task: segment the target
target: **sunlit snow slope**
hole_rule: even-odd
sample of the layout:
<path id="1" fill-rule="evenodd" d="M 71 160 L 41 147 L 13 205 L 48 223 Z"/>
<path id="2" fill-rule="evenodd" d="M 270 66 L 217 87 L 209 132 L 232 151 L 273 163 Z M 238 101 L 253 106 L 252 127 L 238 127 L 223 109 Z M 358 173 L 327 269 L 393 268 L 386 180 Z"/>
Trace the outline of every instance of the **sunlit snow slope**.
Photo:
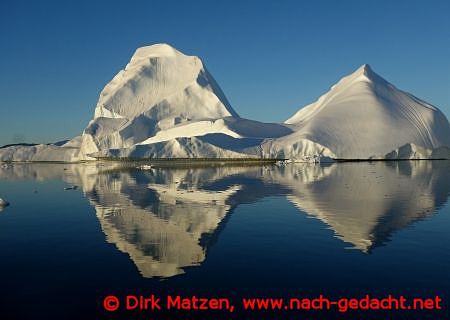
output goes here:
<path id="1" fill-rule="evenodd" d="M 444 114 L 437 108 L 397 88 L 379 76 L 366 64 L 357 69 L 353 74 L 343 78 L 326 93 L 315 102 L 301 109 L 284 123 L 296 126 L 294 134 L 281 139 L 278 143 L 282 144 L 286 141 L 308 139 L 329 149 L 339 158 L 352 159 L 365 159 L 373 157 L 384 158 L 386 154 L 407 144 L 411 144 L 431 150 L 443 145 L 450 146 L 450 128 L 449 123 Z"/>
<path id="2" fill-rule="evenodd" d="M 231 107 L 220 88 L 204 66 L 201 60 L 195 56 L 187 56 L 166 44 L 158 44 L 137 49 L 127 66 L 116 75 L 103 89 L 96 107 L 94 118 L 84 131 L 81 146 L 81 158 L 101 150 L 126 148 L 142 142 L 158 133 L 183 123 L 189 123 L 193 121 L 215 119 L 226 117 L 238 117 L 237 113 Z"/>

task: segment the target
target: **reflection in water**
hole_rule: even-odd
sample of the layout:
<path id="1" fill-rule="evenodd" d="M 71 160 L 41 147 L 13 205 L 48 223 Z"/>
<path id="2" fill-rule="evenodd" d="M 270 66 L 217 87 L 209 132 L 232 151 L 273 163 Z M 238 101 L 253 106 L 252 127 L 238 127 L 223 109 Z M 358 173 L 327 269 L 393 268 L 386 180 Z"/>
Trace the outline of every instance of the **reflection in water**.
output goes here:
<path id="1" fill-rule="evenodd" d="M 335 233 L 337 237 L 351 244 L 354 248 L 367 252 L 387 241 L 393 231 L 403 228 L 409 224 L 432 213 L 435 208 L 443 204 L 447 199 L 450 187 L 448 182 L 450 177 L 448 164 L 441 162 L 419 161 L 421 162 L 401 162 L 379 163 L 375 165 L 357 165 L 349 163 L 334 166 L 331 173 L 319 181 L 292 189 L 292 193 L 287 198 L 303 211 L 325 222 Z"/>
<path id="2" fill-rule="evenodd" d="M 144 277 L 158 276 L 165 277 L 176 275 L 183 272 L 181 268 L 200 264 L 205 258 L 205 244 L 202 240 L 209 235 L 212 235 L 231 207 L 226 200 L 239 190 L 239 186 L 233 186 L 218 192 L 199 190 L 192 183 L 192 176 L 185 172 L 171 171 L 152 174 L 135 171 L 100 175 L 97 176 L 97 183 L 93 184 L 93 188 L 85 192 L 87 197 L 96 209 L 97 215 L 108 242 L 115 244 L 118 249 L 128 254 Z M 205 174 L 207 180 L 209 175 Z"/>
<path id="3" fill-rule="evenodd" d="M 142 171 L 116 164 L 47 165 L 43 164 L 17 165 L 0 170 L 0 179 L 39 179 L 61 178 L 71 184 L 80 186 L 87 198 L 95 208 L 97 217 L 107 240 L 130 257 L 144 277 L 168 277 L 183 273 L 183 268 L 201 264 L 205 259 L 207 248 L 224 224 L 227 217 L 237 205 L 256 201 L 267 196 L 284 196 L 303 212 L 321 220 L 335 232 L 336 236 L 362 252 L 368 252 L 388 241 L 391 234 L 413 222 L 430 214 L 446 202 L 450 189 L 450 164 L 446 161 L 418 161 L 410 162 L 343 163 L 328 166 L 310 165 L 300 165 L 252 167 L 221 167 L 177 169 L 159 168 Z"/>

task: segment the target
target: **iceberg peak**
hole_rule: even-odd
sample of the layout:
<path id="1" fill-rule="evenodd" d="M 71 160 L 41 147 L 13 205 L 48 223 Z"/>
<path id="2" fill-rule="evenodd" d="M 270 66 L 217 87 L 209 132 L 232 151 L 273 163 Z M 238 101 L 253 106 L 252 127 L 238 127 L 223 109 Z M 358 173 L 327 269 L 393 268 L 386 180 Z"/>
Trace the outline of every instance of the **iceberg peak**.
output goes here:
<path id="1" fill-rule="evenodd" d="M 145 59 L 160 57 L 174 58 L 177 57 L 187 57 L 187 56 L 170 45 L 165 43 L 159 43 L 161 44 L 156 44 L 148 46 L 144 46 L 136 49 L 132 57 L 131 57 L 129 65 L 132 65 Z"/>
<path id="2" fill-rule="evenodd" d="M 365 64 L 361 65 L 358 69 L 361 72 L 365 74 L 373 71 L 372 70 L 372 69 L 369 64 Z"/>
<path id="3" fill-rule="evenodd" d="M 357 78 L 362 76 L 363 77 L 369 80 L 382 79 L 379 75 L 375 73 L 369 64 L 363 64 L 352 74 L 349 76 L 352 78 Z"/>
<path id="4" fill-rule="evenodd" d="M 369 64 L 363 64 L 359 69 L 361 73 L 367 76 L 370 76 L 373 72 Z"/>
<path id="5" fill-rule="evenodd" d="M 297 126 L 296 140 L 307 138 L 331 150 L 339 159 L 367 159 L 373 156 L 384 156 L 383 151 L 389 149 L 394 150 L 406 144 L 410 143 L 426 149 L 432 150 L 441 146 L 450 145 L 450 126 L 444 114 L 435 108 L 431 108 L 429 104 L 395 87 L 372 70 L 368 64 L 364 64 L 351 74 L 343 78 L 315 102 L 302 108 L 284 123 Z"/>
<path id="6" fill-rule="evenodd" d="M 159 43 L 161 44 L 157 44 L 146 46 L 140 47 L 136 49 L 134 54 L 133 57 L 152 56 L 175 56 L 180 54 L 184 55 L 182 53 L 170 45 L 166 43 Z"/>

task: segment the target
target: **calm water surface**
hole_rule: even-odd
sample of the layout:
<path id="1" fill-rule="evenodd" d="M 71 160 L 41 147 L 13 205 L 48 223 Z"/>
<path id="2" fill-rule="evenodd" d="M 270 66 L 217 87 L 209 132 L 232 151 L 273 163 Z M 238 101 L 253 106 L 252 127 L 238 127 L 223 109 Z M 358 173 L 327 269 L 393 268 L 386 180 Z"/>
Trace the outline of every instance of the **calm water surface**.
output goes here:
<path id="1" fill-rule="evenodd" d="M 313 165 L 183 168 L 157 168 L 142 170 L 120 164 L 16 164 L 0 169 L 0 196 L 12 203 L 0 213 L 0 319 L 112 319 L 120 316 L 103 311 L 102 300 L 106 295 L 149 294 L 173 294 L 207 296 L 225 296 L 233 299 L 249 296 L 312 297 L 323 294 L 333 297 L 400 295 L 424 297 L 439 295 L 444 298 L 444 309 L 448 306 L 450 283 L 450 207 L 448 200 L 450 189 L 450 163 L 446 161 L 344 163 L 324 166 Z M 316 313 L 302 314 L 292 311 L 284 314 L 283 318 L 332 318 Z M 271 318 L 269 313 L 257 314 L 244 313 L 234 318 Z M 166 317 L 148 312 L 140 315 L 148 320 Z M 430 316 L 445 318 L 448 310 L 430 313 Z M 77 190 L 63 190 L 72 185 L 78 186 Z M 128 318 L 138 318 L 137 314 L 130 313 Z M 344 318 L 358 317 L 356 312 Z"/>

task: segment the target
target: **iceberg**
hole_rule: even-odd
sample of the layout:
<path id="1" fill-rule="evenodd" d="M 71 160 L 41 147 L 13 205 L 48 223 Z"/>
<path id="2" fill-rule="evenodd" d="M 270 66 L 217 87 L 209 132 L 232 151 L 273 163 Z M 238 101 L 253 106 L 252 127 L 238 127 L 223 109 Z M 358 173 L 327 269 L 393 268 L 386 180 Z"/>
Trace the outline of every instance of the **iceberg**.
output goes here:
<path id="1" fill-rule="evenodd" d="M 13 145 L 0 148 L 0 161 L 54 161 L 73 162 L 112 158 L 164 158 L 278 159 L 290 162 L 322 162 L 338 160 L 369 160 L 450 159 L 450 125 L 445 115 L 437 108 L 394 86 L 377 74 L 366 64 L 342 79 L 315 102 L 302 108 L 283 123 L 265 123 L 240 117 L 230 104 L 221 89 L 199 57 L 186 55 L 167 44 L 157 44 L 137 49 L 130 61 L 102 90 L 91 120 L 80 136 L 56 144 L 24 145 Z"/>

